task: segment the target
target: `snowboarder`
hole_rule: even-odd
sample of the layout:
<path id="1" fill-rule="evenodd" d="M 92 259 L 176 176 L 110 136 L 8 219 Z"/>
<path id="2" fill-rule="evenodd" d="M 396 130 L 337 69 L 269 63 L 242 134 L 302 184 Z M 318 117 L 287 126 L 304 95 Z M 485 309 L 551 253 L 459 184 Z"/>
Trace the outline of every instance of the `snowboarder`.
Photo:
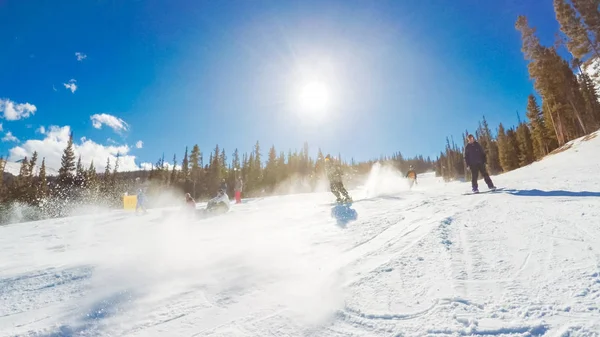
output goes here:
<path id="1" fill-rule="evenodd" d="M 342 171 L 340 166 L 332 160 L 329 154 L 325 158 L 325 168 L 330 185 L 331 192 L 335 195 L 338 203 L 351 203 L 352 199 L 349 195 L 343 184 L 342 179 Z"/>
<path id="2" fill-rule="evenodd" d="M 243 187 L 242 177 L 238 177 L 237 181 L 236 179 L 235 190 L 235 196 L 236 204 L 240 204 L 241 202 L 241 195 Z"/>
<path id="3" fill-rule="evenodd" d="M 415 170 L 414 169 L 413 165 L 411 165 L 410 164 L 409 169 L 405 177 L 409 179 L 409 189 L 412 189 L 414 183 L 415 184 L 417 181 L 417 175 Z"/>
<path id="4" fill-rule="evenodd" d="M 146 197 L 144 192 L 143 189 L 140 188 L 138 191 L 137 197 L 136 210 L 136 214 L 137 214 L 139 209 L 141 208 L 144 213 L 147 213 L 147 210 L 145 206 L 146 201 Z"/>
<path id="5" fill-rule="evenodd" d="M 486 163 L 487 159 L 483 147 L 477 142 L 472 134 L 468 134 L 468 143 L 465 148 L 464 156 L 467 167 L 471 171 L 472 175 L 472 190 L 475 194 L 479 192 L 478 187 L 478 175 L 480 172 L 489 189 L 494 190 L 496 189 L 486 169 Z"/>

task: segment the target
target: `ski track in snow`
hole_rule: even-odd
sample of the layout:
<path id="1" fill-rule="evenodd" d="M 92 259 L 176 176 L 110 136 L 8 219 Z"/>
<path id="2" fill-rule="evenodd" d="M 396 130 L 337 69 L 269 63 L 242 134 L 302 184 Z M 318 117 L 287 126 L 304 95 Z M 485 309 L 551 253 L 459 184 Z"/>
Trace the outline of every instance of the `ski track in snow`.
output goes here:
<path id="1" fill-rule="evenodd" d="M 331 216 L 330 193 L 317 193 L 252 199 L 233 207 L 230 213 L 210 219 L 192 220 L 181 217 L 161 218 L 161 210 L 150 210 L 148 215 L 137 216 L 121 211 L 11 225 L 0 227 L 0 336 L 313 336 L 600 336 L 600 180 L 597 174 L 600 163 L 600 137 L 586 141 L 577 140 L 569 150 L 493 179 L 501 191 L 470 196 L 461 195 L 471 189 L 468 183 L 444 183 L 430 174 L 421 176 L 416 188 L 386 188 L 378 195 L 366 195 L 366 190 L 352 191 L 357 219 L 341 225 Z M 398 182 L 397 177 L 387 177 L 382 183 Z"/>

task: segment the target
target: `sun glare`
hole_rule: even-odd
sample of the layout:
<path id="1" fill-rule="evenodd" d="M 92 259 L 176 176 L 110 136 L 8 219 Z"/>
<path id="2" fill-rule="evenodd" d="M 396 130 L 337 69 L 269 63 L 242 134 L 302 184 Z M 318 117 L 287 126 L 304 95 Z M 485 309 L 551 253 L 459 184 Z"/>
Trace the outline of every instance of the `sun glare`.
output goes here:
<path id="1" fill-rule="evenodd" d="M 305 83 L 301 88 L 299 94 L 299 101 L 301 109 L 305 112 L 322 112 L 326 110 L 329 106 L 330 102 L 329 91 L 327 86 L 322 82 L 316 81 Z"/>

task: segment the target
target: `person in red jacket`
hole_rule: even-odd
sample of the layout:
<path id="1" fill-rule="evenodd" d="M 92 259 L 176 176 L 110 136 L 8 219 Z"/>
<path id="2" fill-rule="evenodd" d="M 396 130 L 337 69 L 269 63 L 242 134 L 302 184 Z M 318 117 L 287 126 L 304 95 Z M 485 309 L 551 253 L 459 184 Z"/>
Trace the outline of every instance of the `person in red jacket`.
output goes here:
<path id="1" fill-rule="evenodd" d="M 241 195 L 243 187 L 242 177 L 238 177 L 237 181 L 236 179 L 235 190 L 235 196 L 236 204 L 240 204 L 241 202 Z"/>

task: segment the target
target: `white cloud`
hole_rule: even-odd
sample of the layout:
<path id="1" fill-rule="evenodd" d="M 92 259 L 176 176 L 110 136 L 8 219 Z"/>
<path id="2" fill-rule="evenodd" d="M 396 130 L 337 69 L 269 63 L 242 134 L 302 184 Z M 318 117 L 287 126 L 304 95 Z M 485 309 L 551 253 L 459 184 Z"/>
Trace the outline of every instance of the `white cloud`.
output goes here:
<path id="1" fill-rule="evenodd" d="M 44 126 L 40 126 L 37 130 L 36 128 L 36 132 L 40 133 L 41 134 L 45 134 L 46 132 L 46 130 Z"/>
<path id="2" fill-rule="evenodd" d="M 3 131 L 3 127 L 1 122 L 0 125 L 0 132 Z"/>
<path id="3" fill-rule="evenodd" d="M 76 52 L 75 55 L 77 59 L 77 61 L 81 61 L 87 58 L 87 55 L 80 52 Z"/>
<path id="4" fill-rule="evenodd" d="M 54 92 L 58 91 L 54 85 L 53 86 L 53 91 L 56 91 Z"/>
<path id="5" fill-rule="evenodd" d="M 2 142 L 18 142 L 18 139 L 11 133 L 13 132 L 7 131 L 5 135 L 2 139 Z"/>
<path id="6" fill-rule="evenodd" d="M 143 147 L 143 143 L 140 139 L 138 142 L 137 141 L 135 146 L 137 149 L 141 149 Z M 1 123 L 0 126 L 1 128 Z"/>
<path id="7" fill-rule="evenodd" d="M 27 118 L 34 114 L 37 110 L 36 106 L 29 103 L 16 103 L 8 99 L 0 99 L 0 110 L 4 115 L 4 119 L 11 121 Z"/>
<path id="8" fill-rule="evenodd" d="M 129 126 L 126 122 L 121 119 L 111 115 L 103 113 L 104 114 L 96 114 L 91 116 L 90 118 L 92 121 L 93 127 L 97 129 L 101 129 L 103 124 L 111 128 L 116 132 L 127 131 Z"/>
<path id="9" fill-rule="evenodd" d="M 75 84 L 76 80 L 75 79 L 71 79 L 67 85 L 67 83 L 63 83 L 63 84 L 67 90 L 68 89 L 71 90 L 73 94 L 77 89 L 77 85 Z"/>
<path id="10" fill-rule="evenodd" d="M 34 151 L 38 152 L 39 158 L 45 157 L 47 166 L 54 170 L 59 170 L 61 163 L 61 156 L 67 144 L 71 130 L 69 126 L 60 127 L 56 126 L 50 126 L 45 135 L 45 139 L 31 139 L 26 141 L 20 145 L 9 150 L 9 160 L 14 161 L 22 158 L 26 156 L 30 157 Z M 103 145 L 82 137 L 80 142 L 74 141 L 74 151 L 76 156 L 81 155 L 83 165 L 87 168 L 92 160 L 97 171 L 102 173 L 106 164 L 107 158 L 110 158 L 112 168 L 116 160 L 116 156 L 120 154 L 119 161 L 119 171 L 134 171 L 139 169 L 135 162 L 135 156 L 128 155 L 130 148 L 126 145 L 117 146 L 111 145 Z"/>

